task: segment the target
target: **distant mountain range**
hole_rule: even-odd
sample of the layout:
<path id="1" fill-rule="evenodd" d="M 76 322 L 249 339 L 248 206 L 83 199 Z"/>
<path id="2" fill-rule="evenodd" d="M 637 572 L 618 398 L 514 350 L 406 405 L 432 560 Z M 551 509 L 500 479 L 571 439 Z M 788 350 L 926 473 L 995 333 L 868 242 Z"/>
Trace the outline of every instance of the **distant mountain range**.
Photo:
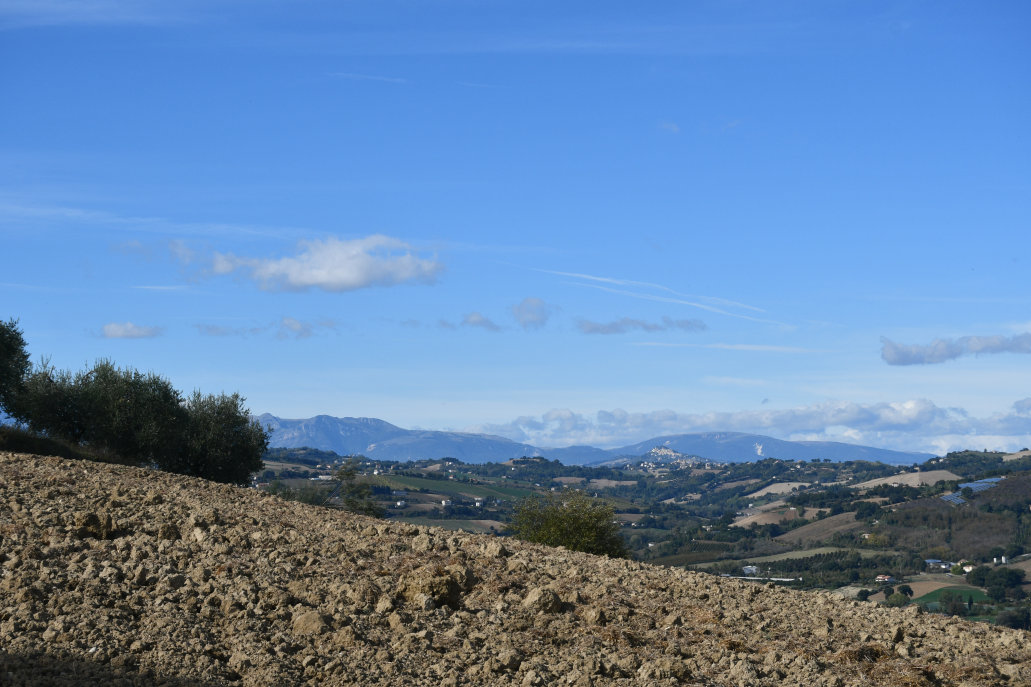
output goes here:
<path id="1" fill-rule="evenodd" d="M 905 452 L 837 442 L 803 441 L 787 441 L 761 435 L 731 432 L 714 432 L 663 436 L 658 437 L 610 451 L 614 458 L 604 462 L 620 461 L 620 457 L 641 456 L 656 447 L 670 448 L 679 453 L 721 462 L 741 462 L 757 460 L 768 457 L 797 460 L 828 459 L 833 461 L 864 460 L 895 464 L 921 463 L 936 456 L 927 453 Z"/>
<path id="2" fill-rule="evenodd" d="M 728 432 L 699 433 L 662 436 L 614 449 L 604 449 L 588 446 L 573 446 L 562 448 L 544 448 L 516 442 L 496 435 L 424 430 L 407 430 L 375 418 L 339 418 L 323 415 L 305 419 L 282 419 L 267 413 L 256 417 L 261 424 L 272 428 L 270 446 L 290 448 L 307 447 L 331 451 L 341 455 L 361 454 L 371 458 L 400 461 L 449 457 L 472 463 L 495 462 L 526 456 L 538 455 L 567 464 L 589 464 L 619 462 L 644 455 L 656 447 L 664 447 L 683 454 L 721 462 L 746 462 L 768 457 L 797 460 L 828 459 L 835 461 L 865 460 L 896 464 L 919 463 L 936 456 L 926 453 L 904 452 L 836 442 L 786 441 L 762 435 Z"/>
<path id="3" fill-rule="evenodd" d="M 492 435 L 439 431 L 407 430 L 375 418 L 338 418 L 322 415 L 306 419 L 282 419 L 266 413 L 255 418 L 264 426 L 268 425 L 273 428 L 270 446 L 291 448 L 308 447 L 332 451 L 342 455 L 361 454 L 371 458 L 400 461 L 449 457 L 472 463 L 504 461 L 514 458 L 537 455 L 538 451 L 535 447 Z"/>

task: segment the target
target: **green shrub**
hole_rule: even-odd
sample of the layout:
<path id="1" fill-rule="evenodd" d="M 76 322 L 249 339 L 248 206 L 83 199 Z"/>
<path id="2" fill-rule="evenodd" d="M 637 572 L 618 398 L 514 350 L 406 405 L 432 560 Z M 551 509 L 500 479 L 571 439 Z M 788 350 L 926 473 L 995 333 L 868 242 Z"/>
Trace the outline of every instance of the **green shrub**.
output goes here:
<path id="1" fill-rule="evenodd" d="M 534 494 L 523 500 L 516 508 L 513 520 L 509 528 L 511 533 L 518 538 L 551 546 L 563 546 L 572 550 L 615 557 L 628 557 L 628 552 L 614 517 L 613 509 L 605 503 L 590 497 L 581 491 L 564 492 L 558 496 Z"/>
<path id="2" fill-rule="evenodd" d="M 901 607 L 906 605 L 909 601 L 909 597 L 904 594 L 896 592 L 889 596 L 883 604 L 890 607 Z"/>

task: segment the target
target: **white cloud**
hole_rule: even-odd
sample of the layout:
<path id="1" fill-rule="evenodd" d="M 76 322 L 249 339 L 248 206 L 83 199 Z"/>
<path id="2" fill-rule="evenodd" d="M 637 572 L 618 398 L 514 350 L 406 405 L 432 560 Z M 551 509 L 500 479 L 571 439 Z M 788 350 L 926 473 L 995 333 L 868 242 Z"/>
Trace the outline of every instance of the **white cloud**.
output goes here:
<path id="1" fill-rule="evenodd" d="M 1005 336 L 967 336 L 954 339 L 936 339 L 926 345 L 913 345 L 901 344 L 882 337 L 882 359 L 890 365 L 917 365 L 941 363 L 964 356 L 1003 353 L 1014 353 L 1031 354 L 1031 331 L 1009 337 Z"/>
<path id="2" fill-rule="evenodd" d="M 435 258 L 426 258 L 415 255 L 411 246 L 401 240 L 382 235 L 372 235 L 361 239 L 345 240 L 331 237 L 325 240 L 301 241 L 298 255 L 274 259 L 248 258 L 216 253 L 213 259 L 212 273 L 220 275 L 244 269 L 265 291 L 301 291 L 315 288 L 330 292 L 343 292 L 374 286 L 390 286 L 407 282 L 432 283 L 445 266 Z"/>
<path id="3" fill-rule="evenodd" d="M 625 317 L 612 322 L 602 323 L 581 319 L 577 320 L 577 327 L 582 333 L 607 335 L 624 333 L 635 330 L 651 332 L 675 330 L 692 331 L 702 331 L 708 327 L 701 320 L 674 319 L 664 316 L 661 322 L 656 323 Z"/>
<path id="4" fill-rule="evenodd" d="M 496 434 L 541 447 L 586 444 L 604 447 L 617 447 L 663 435 L 723 431 L 767 434 L 781 439 L 841 441 L 894 449 L 942 453 L 963 448 L 1014 450 L 1031 444 L 1031 398 L 1016 401 L 1009 411 L 981 418 L 972 417 L 962 409 L 941 407 L 926 399 L 865 404 L 835 401 L 794 408 L 688 414 L 667 410 L 634 413 L 619 409 L 597 411 L 593 417 L 566 409 L 551 410 L 538 417 L 524 416 L 507 423 L 479 426 L 476 431 Z"/>
<path id="5" fill-rule="evenodd" d="M 501 331 L 501 327 L 485 316 L 478 312 L 473 312 L 468 314 L 463 318 L 462 325 L 482 328 L 492 332 L 497 332 Z"/>
<path id="6" fill-rule="evenodd" d="M 659 127 L 663 130 L 670 133 L 675 134 L 680 134 L 680 127 L 675 123 L 671 121 L 665 121 L 660 123 Z"/>
<path id="7" fill-rule="evenodd" d="M 163 331 L 162 327 L 146 326 L 140 326 L 136 325 L 131 322 L 123 323 L 109 323 L 104 325 L 102 329 L 102 334 L 104 338 L 152 338 L 160 335 Z"/>
<path id="8" fill-rule="evenodd" d="M 550 317 L 553 307 L 550 306 L 541 299 L 534 297 L 527 297 L 518 304 L 511 306 L 511 310 L 513 315 L 522 328 L 527 329 L 538 329 L 544 326 Z"/>

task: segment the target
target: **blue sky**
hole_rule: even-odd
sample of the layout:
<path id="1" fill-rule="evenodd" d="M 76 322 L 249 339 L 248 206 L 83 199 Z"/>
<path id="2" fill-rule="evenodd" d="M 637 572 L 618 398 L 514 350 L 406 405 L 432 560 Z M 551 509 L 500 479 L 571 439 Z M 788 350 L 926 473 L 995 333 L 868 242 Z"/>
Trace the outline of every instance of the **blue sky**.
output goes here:
<path id="1" fill-rule="evenodd" d="M 0 235 L 4 249 L 0 317 L 19 317 L 34 358 L 77 370 L 102 357 L 167 376 L 180 390 L 240 391 L 257 414 L 375 416 L 405 427 L 488 431 L 542 446 L 625 444 L 659 434 L 728 430 L 939 452 L 956 448 L 1018 449 L 1031 444 L 1031 135 L 1031 7 L 1021 2 L 440 2 L 0 0 Z"/>

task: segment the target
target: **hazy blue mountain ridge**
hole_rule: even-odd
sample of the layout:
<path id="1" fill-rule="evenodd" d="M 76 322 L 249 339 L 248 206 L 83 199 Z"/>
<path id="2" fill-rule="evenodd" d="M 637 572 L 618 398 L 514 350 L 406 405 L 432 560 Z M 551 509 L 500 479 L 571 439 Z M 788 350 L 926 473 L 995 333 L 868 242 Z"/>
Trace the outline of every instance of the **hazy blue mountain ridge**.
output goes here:
<path id="1" fill-rule="evenodd" d="M 741 462 L 759 460 L 768 457 L 797 460 L 828 459 L 835 461 L 852 460 L 865 460 L 896 464 L 922 463 L 935 455 L 927 453 L 897 451 L 838 442 L 788 441 L 762 435 L 733 432 L 712 432 L 661 436 L 612 450 L 611 455 L 632 457 L 641 456 L 657 446 L 664 446 L 684 454 L 695 455 L 721 462 Z"/>
<path id="2" fill-rule="evenodd" d="M 256 418 L 262 425 L 272 426 L 271 447 L 295 448 L 304 446 L 333 451 L 341 455 L 359 454 L 385 460 L 408 460 L 449 457 L 472 463 L 500 461 L 537 454 L 538 448 L 493 435 L 439 431 L 402 429 L 384 421 L 372 418 L 338 418 L 322 415 L 306 419 L 281 419 L 266 413 Z"/>
<path id="3" fill-rule="evenodd" d="M 699 433 L 662 436 L 614 449 L 604 449 L 588 446 L 573 446 L 562 448 L 541 448 L 493 435 L 442 431 L 404 429 L 375 418 L 339 418 L 323 415 L 305 419 L 282 419 L 267 413 L 256 417 L 261 424 L 272 428 L 270 446 L 291 448 L 306 447 L 332 451 L 342 455 L 361 454 L 371 458 L 399 461 L 450 457 L 471 463 L 495 462 L 536 455 L 567 464 L 626 462 L 618 459 L 639 457 L 658 447 L 666 447 L 681 453 L 721 462 L 743 462 L 769 457 L 798 460 L 825 459 L 835 460 L 866 460 L 897 464 L 921 462 L 935 456 L 926 453 L 906 452 L 835 442 L 792 442 L 761 435 L 732 432 Z"/>

